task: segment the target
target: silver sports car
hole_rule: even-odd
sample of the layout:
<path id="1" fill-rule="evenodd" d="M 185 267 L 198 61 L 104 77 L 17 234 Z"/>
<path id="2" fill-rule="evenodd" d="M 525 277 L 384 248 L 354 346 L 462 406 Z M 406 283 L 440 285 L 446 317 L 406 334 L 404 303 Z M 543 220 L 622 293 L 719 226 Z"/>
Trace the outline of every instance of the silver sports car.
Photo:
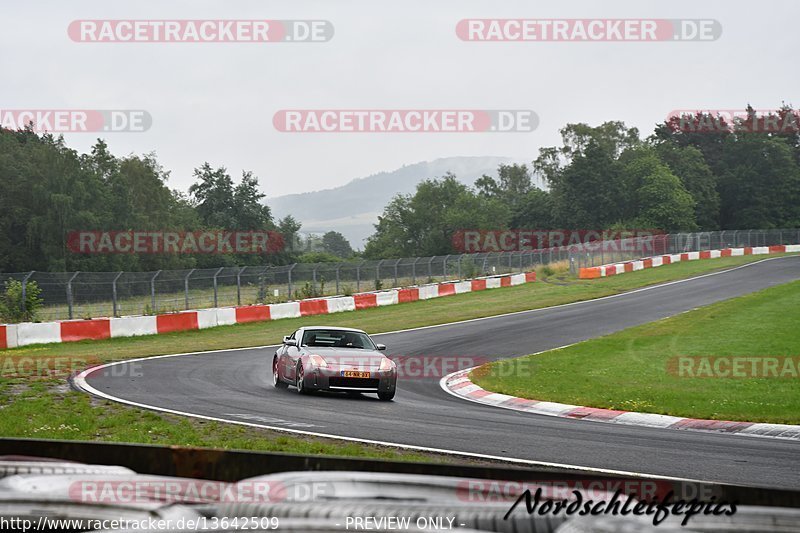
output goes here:
<path id="1" fill-rule="evenodd" d="M 380 352 L 386 349 L 385 345 L 377 344 L 363 331 L 349 328 L 331 327 L 303 327 L 284 338 L 282 346 L 275 353 L 272 363 L 273 386 L 284 389 L 290 385 L 296 386 L 299 393 L 306 394 L 319 390 L 376 393 L 381 400 L 392 400 L 395 395 L 398 369 L 393 361 Z"/>

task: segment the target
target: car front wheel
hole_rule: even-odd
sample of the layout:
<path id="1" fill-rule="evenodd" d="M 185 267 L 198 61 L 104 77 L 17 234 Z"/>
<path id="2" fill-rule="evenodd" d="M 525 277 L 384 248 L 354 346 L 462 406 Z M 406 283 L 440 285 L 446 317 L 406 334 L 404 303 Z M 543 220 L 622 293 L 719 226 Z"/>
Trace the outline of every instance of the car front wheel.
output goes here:
<path id="1" fill-rule="evenodd" d="M 299 364 L 297 368 L 296 375 L 297 377 L 296 382 L 296 386 L 299 394 L 306 395 L 311 393 L 311 390 L 305 387 L 304 380 L 304 370 L 302 364 Z"/>
<path id="2" fill-rule="evenodd" d="M 390 401 L 394 398 L 395 394 L 394 390 L 390 391 L 386 391 L 388 392 L 380 391 L 378 393 L 378 398 L 383 401 Z"/>

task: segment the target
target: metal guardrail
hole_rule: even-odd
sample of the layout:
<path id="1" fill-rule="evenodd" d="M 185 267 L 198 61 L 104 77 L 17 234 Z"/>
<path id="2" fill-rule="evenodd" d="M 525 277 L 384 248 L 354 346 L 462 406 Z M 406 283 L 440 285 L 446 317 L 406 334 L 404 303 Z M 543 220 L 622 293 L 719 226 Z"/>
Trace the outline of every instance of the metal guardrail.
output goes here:
<path id="1" fill-rule="evenodd" d="M 611 476 L 586 472 L 576 468 L 545 466 L 528 467 L 493 464 L 489 465 L 448 463 L 431 463 L 264 452 L 242 451 L 119 443 L 0 438 L 0 456 L 25 456 L 58 459 L 100 465 L 113 465 L 127 467 L 138 473 L 232 482 L 251 477 L 282 472 L 301 471 L 352 471 L 426 475 L 528 482 L 569 481 L 580 482 L 627 479 L 640 480 L 647 478 L 619 475 Z M 800 508 L 800 491 L 717 483 L 656 478 L 661 483 L 671 483 L 676 495 L 689 494 L 714 494 L 718 501 L 735 502 L 742 505 L 758 505 Z"/>
<path id="2" fill-rule="evenodd" d="M 490 275 L 526 271 L 565 261 L 574 274 L 579 268 L 632 259 L 645 255 L 706 250 L 730 247 L 800 244 L 800 229 L 776 229 L 772 230 L 735 230 L 661 235 L 649 241 L 644 237 L 600 243 L 578 244 L 541 249 L 392 259 L 272 266 L 223 267 L 210 269 L 166 270 L 143 272 L 29 272 L 0 274 L 0 281 L 15 279 L 22 281 L 24 292 L 29 282 L 37 282 L 45 305 L 37 317 L 41 320 L 50 320 L 164 313 L 189 309 L 279 302 L 301 298 L 335 295 Z M 624 246 L 612 246 L 615 242 Z"/>

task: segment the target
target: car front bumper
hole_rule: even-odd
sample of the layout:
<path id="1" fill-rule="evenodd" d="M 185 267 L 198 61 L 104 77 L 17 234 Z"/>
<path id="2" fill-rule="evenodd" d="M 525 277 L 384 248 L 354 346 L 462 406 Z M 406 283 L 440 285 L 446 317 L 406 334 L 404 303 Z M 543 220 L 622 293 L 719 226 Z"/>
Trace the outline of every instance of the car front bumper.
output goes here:
<path id="1" fill-rule="evenodd" d="M 353 391 L 364 392 L 392 392 L 396 389 L 397 373 L 396 369 L 387 370 L 369 369 L 370 378 L 347 378 L 342 375 L 343 370 L 353 370 L 332 366 L 328 367 L 317 367 L 307 370 L 304 376 L 304 387 L 310 390 Z"/>

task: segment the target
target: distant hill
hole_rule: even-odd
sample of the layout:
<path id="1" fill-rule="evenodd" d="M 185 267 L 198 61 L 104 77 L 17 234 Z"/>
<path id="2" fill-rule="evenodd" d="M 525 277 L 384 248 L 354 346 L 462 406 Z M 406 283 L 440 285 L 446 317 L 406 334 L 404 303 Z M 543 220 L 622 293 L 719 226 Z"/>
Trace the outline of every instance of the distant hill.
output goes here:
<path id="1" fill-rule="evenodd" d="M 419 181 L 443 176 L 448 172 L 454 173 L 461 182 L 471 185 L 483 174 L 495 176 L 499 164 L 522 163 L 531 163 L 524 160 L 505 157 L 487 157 L 451 157 L 408 165 L 391 172 L 383 172 L 363 178 L 355 179 L 340 187 L 318 191 L 282 196 L 266 200 L 276 220 L 290 214 L 302 223 L 302 232 L 313 233 L 322 233 L 333 230 L 341 232 L 355 249 L 363 249 L 366 238 L 374 232 L 374 226 L 385 205 L 397 194 L 413 193 Z"/>

